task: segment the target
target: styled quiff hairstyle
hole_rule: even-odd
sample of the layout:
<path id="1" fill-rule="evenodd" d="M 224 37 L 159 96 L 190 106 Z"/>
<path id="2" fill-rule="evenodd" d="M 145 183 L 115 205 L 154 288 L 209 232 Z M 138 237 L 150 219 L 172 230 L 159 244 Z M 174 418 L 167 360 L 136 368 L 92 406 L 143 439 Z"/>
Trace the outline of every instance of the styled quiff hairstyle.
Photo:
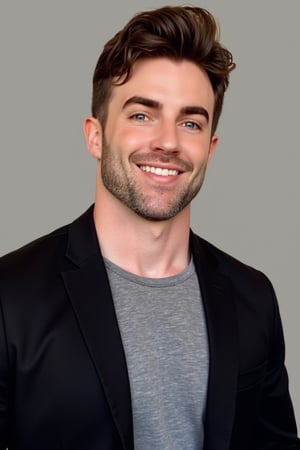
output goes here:
<path id="1" fill-rule="evenodd" d="M 132 18 L 125 27 L 106 43 L 95 68 L 93 79 L 92 115 L 99 120 L 105 126 L 108 107 L 108 103 L 113 85 L 123 84 L 130 78 L 133 66 L 139 59 L 146 58 L 166 57 L 175 60 L 187 60 L 193 62 L 207 73 L 213 89 L 215 99 L 214 112 L 212 124 L 212 134 L 215 132 L 222 109 L 224 95 L 229 83 L 229 73 L 235 66 L 230 52 L 219 43 L 219 28 L 214 18 L 207 10 L 197 7 L 173 7 L 167 6 L 157 9 L 139 13 Z"/>

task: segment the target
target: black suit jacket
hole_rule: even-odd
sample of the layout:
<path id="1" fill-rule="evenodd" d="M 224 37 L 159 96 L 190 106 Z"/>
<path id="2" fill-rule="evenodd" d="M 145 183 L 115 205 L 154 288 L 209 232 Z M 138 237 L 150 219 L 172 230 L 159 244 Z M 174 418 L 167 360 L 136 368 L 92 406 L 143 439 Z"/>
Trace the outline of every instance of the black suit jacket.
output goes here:
<path id="1" fill-rule="evenodd" d="M 23 450 L 133 450 L 133 432 L 130 390 L 125 358 L 107 275 L 99 248 L 93 221 L 91 208 L 71 225 L 62 228 L 0 259 L 0 287 L 1 309 L 0 332 L 0 449 Z M 289 449 L 300 449 L 292 406 L 289 395 L 287 374 L 284 365 L 284 346 L 281 323 L 276 299 L 271 284 L 263 274 L 242 264 L 191 233 L 191 248 L 201 288 L 208 330 L 210 361 L 204 450 Z"/>

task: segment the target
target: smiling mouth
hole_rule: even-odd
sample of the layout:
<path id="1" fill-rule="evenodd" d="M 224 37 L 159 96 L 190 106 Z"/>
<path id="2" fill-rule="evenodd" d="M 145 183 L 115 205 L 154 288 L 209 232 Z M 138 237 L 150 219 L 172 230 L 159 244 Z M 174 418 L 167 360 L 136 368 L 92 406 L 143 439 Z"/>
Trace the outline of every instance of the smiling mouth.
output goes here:
<path id="1" fill-rule="evenodd" d="M 178 170 L 164 168 L 151 166 L 147 165 L 143 165 L 139 166 L 142 171 L 150 173 L 161 176 L 165 176 L 165 177 L 178 175 L 181 172 L 177 171 Z"/>

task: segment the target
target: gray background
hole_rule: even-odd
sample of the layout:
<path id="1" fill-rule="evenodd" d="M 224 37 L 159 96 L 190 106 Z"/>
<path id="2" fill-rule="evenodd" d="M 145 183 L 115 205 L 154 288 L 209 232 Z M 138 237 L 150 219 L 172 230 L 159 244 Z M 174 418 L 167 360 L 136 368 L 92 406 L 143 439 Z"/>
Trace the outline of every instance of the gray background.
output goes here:
<path id="1" fill-rule="evenodd" d="M 204 188 L 193 206 L 193 228 L 201 235 L 245 262 L 261 269 L 271 278 L 278 294 L 287 343 L 287 363 L 297 420 L 300 425 L 300 370 L 298 362 L 299 348 L 299 224 L 299 175 L 300 160 L 298 147 L 299 119 L 299 20 L 300 0 L 204 1 L 193 4 L 206 7 L 215 14 L 221 25 L 222 42 L 233 52 L 238 67 L 232 75 L 223 115 L 218 131 L 220 142 L 210 167 Z M 1 211 L 0 254 L 5 253 L 75 218 L 93 202 L 95 163 L 86 151 L 82 131 L 82 122 L 89 113 L 92 71 L 103 45 L 135 12 L 166 4 L 162 1 L 133 0 L 121 2 L 117 0 L 103 1 L 9 1 L 2 0 L 0 8 L 0 43 L 1 57 L 0 110 L 1 118 L 0 149 L 0 199 Z M 178 1 L 168 1 L 173 5 L 182 3 Z"/>

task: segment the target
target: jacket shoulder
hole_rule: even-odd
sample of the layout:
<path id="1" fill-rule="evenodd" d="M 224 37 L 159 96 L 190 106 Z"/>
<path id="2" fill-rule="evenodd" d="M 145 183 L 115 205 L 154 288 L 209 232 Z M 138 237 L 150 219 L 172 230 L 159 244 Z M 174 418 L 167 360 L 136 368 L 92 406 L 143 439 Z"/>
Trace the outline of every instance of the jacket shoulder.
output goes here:
<path id="1" fill-rule="evenodd" d="M 65 225 L 45 235 L 5 255 L 0 258 L 0 274 L 1 284 L 6 281 L 14 279 L 17 283 L 19 275 L 23 279 L 34 271 L 38 271 L 43 267 L 51 265 L 51 262 L 63 260 L 67 243 L 68 225 Z"/>
<path id="2" fill-rule="evenodd" d="M 197 235 L 193 234 L 193 246 L 198 249 L 198 254 L 202 254 L 205 260 L 220 273 L 231 279 L 232 283 L 235 285 L 250 285 L 253 287 L 258 284 L 267 288 L 273 290 L 269 279 L 262 271 L 247 264 L 238 259 Z M 197 255 L 197 249 L 195 254 Z"/>

